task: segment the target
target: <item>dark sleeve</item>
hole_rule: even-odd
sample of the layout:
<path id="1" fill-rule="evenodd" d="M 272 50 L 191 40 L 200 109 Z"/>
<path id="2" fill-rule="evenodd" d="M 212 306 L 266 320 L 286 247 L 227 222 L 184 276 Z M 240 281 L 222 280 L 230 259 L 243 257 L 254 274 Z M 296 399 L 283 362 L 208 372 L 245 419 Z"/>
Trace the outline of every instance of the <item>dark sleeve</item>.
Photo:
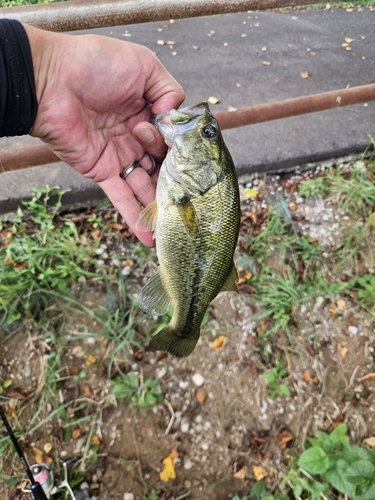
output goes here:
<path id="1" fill-rule="evenodd" d="M 28 134 L 34 122 L 37 113 L 38 105 L 35 89 L 35 83 L 31 52 L 29 41 L 26 33 L 21 23 L 15 20 L 0 19 L 0 137 L 5 136 L 15 136 Z"/>

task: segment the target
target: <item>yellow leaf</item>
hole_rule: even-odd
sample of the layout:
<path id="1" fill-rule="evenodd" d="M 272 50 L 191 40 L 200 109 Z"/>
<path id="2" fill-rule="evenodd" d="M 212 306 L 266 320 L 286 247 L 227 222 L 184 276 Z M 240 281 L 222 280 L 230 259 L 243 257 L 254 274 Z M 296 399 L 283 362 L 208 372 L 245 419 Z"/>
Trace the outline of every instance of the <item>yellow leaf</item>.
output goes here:
<path id="1" fill-rule="evenodd" d="M 373 437 L 366 438 L 364 441 L 364 443 L 371 447 L 374 447 L 375 445 L 375 436 L 371 436 Z"/>
<path id="2" fill-rule="evenodd" d="M 346 37 L 345 40 L 345 42 L 350 43 L 354 40 L 348 37 Z"/>
<path id="3" fill-rule="evenodd" d="M 256 481 L 259 481 L 268 475 L 267 471 L 262 467 L 260 466 L 253 466 L 253 471 Z"/>
<path id="4" fill-rule="evenodd" d="M 205 388 L 204 387 L 200 387 L 197 391 L 196 393 L 196 397 L 197 401 L 201 404 L 203 404 L 207 396 L 207 392 Z"/>
<path id="5" fill-rule="evenodd" d="M 241 480 L 245 479 L 246 474 L 247 470 L 247 466 L 245 464 L 240 470 L 233 474 L 233 478 L 234 477 L 238 479 L 242 479 Z"/>
<path id="6" fill-rule="evenodd" d="M 309 76 L 309 73 L 305 71 L 306 72 L 301 72 L 301 77 L 305 79 L 309 78 L 310 74 Z"/>
<path id="7" fill-rule="evenodd" d="M 349 46 L 345 48 L 345 50 L 350 51 L 351 51 L 351 47 Z"/>
<path id="8" fill-rule="evenodd" d="M 43 458 L 44 452 L 41 450 L 35 447 L 32 447 L 35 459 L 36 464 L 42 464 L 43 462 Z"/>
<path id="9" fill-rule="evenodd" d="M 91 442 L 91 444 L 95 446 L 96 445 L 100 445 L 101 441 L 100 437 L 96 434 L 92 437 Z"/>
<path id="10" fill-rule="evenodd" d="M 216 104 L 218 103 L 220 99 L 214 96 L 210 96 L 208 99 L 208 102 L 211 104 Z"/>
<path id="11" fill-rule="evenodd" d="M 266 66 L 270 66 L 271 64 L 271 62 L 269 61 L 263 61 L 262 64 Z"/>
<path id="12" fill-rule="evenodd" d="M 177 448 L 173 448 L 170 454 L 163 461 L 164 469 L 160 472 L 159 476 L 161 481 L 166 482 L 168 482 L 170 478 L 171 479 L 175 479 L 176 477 L 175 469 L 174 468 L 174 464 L 178 456 Z"/>
<path id="13" fill-rule="evenodd" d="M 75 428 L 77 429 L 74 429 L 72 433 L 72 437 L 73 439 L 77 439 L 79 438 L 81 434 L 81 430 L 79 428 Z"/>
<path id="14" fill-rule="evenodd" d="M 213 346 L 214 350 L 218 351 L 222 351 L 225 343 L 227 339 L 227 337 L 223 335 L 218 336 L 213 342 Z"/>
<path id="15" fill-rule="evenodd" d="M 161 40 L 157 40 L 157 44 L 160 45 L 165 45 L 165 41 Z"/>
<path id="16" fill-rule="evenodd" d="M 261 51 L 262 50 L 263 51 L 267 51 L 267 47 L 266 46 L 262 47 Z"/>
<path id="17" fill-rule="evenodd" d="M 260 191 L 249 188 L 244 191 L 243 195 L 246 199 L 249 198 L 256 198 Z"/>
<path id="18" fill-rule="evenodd" d="M 339 343 L 337 345 L 337 351 L 339 355 L 342 359 L 345 359 L 346 355 L 347 355 L 348 349 L 347 347 L 343 346 Z"/>
<path id="19" fill-rule="evenodd" d="M 48 453 L 52 450 L 53 446 L 51 443 L 47 442 L 46 442 L 43 447 L 43 449 L 45 453 Z"/>
<path id="20" fill-rule="evenodd" d="M 85 363 L 88 366 L 95 363 L 96 362 L 96 358 L 92 355 L 91 354 L 86 358 Z"/>
<path id="21" fill-rule="evenodd" d="M 342 47 L 346 47 L 350 45 L 347 43 L 342 43 Z"/>

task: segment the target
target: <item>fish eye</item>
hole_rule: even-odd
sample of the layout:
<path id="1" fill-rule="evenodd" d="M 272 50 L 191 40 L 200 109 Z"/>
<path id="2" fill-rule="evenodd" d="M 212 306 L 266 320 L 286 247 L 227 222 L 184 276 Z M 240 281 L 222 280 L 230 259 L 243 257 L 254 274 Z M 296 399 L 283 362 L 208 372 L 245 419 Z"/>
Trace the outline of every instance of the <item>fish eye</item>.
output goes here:
<path id="1" fill-rule="evenodd" d="M 204 138 L 211 139 L 215 138 L 217 134 L 216 128 L 212 125 L 207 125 L 202 128 L 202 134 Z"/>

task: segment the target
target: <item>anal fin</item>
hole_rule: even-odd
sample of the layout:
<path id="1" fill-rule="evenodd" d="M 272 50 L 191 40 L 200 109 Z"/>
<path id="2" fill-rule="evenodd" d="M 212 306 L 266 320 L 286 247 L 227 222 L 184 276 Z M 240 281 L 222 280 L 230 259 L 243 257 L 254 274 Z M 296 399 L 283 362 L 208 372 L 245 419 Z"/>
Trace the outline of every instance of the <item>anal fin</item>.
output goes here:
<path id="1" fill-rule="evenodd" d="M 230 291 L 234 291 L 238 293 L 238 291 L 236 283 L 238 280 L 238 274 L 234 263 L 233 261 L 232 266 L 232 267 L 228 276 L 220 291 L 221 292 Z"/>

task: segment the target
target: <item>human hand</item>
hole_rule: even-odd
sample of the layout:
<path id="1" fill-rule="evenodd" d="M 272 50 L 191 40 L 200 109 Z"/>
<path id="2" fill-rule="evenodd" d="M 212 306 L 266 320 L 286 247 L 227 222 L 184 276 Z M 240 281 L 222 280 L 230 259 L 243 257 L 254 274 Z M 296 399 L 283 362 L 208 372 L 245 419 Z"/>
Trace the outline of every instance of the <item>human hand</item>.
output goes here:
<path id="1" fill-rule="evenodd" d="M 138 202 L 145 206 L 154 200 L 157 172 L 148 175 L 153 165 L 150 155 L 160 164 L 166 153 L 166 147 L 158 131 L 148 122 L 152 114 L 161 113 L 177 107 L 183 102 L 185 95 L 179 84 L 175 81 L 149 49 L 144 46 L 96 35 L 75 36 L 49 32 L 24 25 L 28 35 L 32 52 L 37 94 L 39 105 L 37 116 L 30 134 L 41 139 L 63 160 L 82 174 L 98 183 L 139 239 L 147 246 L 153 246 L 152 233 L 138 232 L 134 226 L 142 209 Z M 124 180 L 119 176 L 137 160 L 143 168 L 137 168 Z"/>

